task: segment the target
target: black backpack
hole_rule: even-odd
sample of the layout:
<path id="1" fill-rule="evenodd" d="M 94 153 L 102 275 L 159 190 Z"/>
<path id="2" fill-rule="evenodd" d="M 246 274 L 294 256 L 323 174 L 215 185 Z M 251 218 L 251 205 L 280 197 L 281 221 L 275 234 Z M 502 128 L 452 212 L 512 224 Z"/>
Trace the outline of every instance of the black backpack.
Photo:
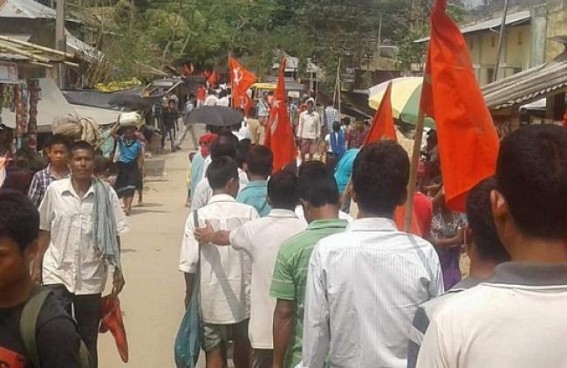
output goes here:
<path id="1" fill-rule="evenodd" d="M 40 313 L 47 298 L 52 293 L 49 289 L 37 286 L 32 289 L 31 296 L 22 311 L 20 322 L 20 331 L 26 352 L 26 356 L 34 368 L 41 368 L 40 360 L 37 345 L 36 335 L 37 321 Z M 86 346 L 81 339 L 79 355 L 81 364 L 81 368 L 93 368 L 94 366 L 90 355 Z"/>

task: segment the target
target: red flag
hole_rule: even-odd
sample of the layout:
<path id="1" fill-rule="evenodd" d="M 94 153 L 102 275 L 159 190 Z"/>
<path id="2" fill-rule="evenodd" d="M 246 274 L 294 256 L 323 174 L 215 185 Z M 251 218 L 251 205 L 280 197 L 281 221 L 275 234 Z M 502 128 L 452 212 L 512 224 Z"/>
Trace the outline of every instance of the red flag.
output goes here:
<path id="1" fill-rule="evenodd" d="M 216 86 L 217 83 L 219 78 L 217 73 L 215 72 L 217 71 L 212 71 L 209 76 L 207 80 L 207 82 L 212 88 L 212 86 Z"/>
<path id="2" fill-rule="evenodd" d="M 101 299 L 100 314 L 101 323 L 98 330 L 103 333 L 110 331 L 114 338 L 120 355 L 123 362 L 127 363 L 129 358 L 129 352 L 127 338 L 122 316 L 122 312 L 120 308 L 119 298 L 109 295 Z"/>
<path id="3" fill-rule="evenodd" d="M 458 27 L 446 13 L 446 0 L 437 0 L 433 8 L 431 18 L 431 34 L 421 101 L 423 111 L 437 122 L 441 168 L 444 182 L 445 198 L 449 207 L 454 210 L 464 212 L 467 193 L 472 187 L 485 178 L 494 174 L 498 152 L 499 140 L 489 111 L 486 105 L 476 79 L 467 45 Z"/>
<path id="4" fill-rule="evenodd" d="M 232 104 L 234 108 L 240 108 L 246 111 L 250 108 L 252 102 L 247 93 L 248 89 L 256 82 L 256 76 L 245 68 L 235 59 L 231 57 L 229 60 L 229 64 L 232 98 Z"/>
<path id="5" fill-rule="evenodd" d="M 392 83 L 390 82 L 387 87 L 379 107 L 374 116 L 371 127 L 367 134 L 365 141 L 365 145 L 387 139 L 392 140 L 397 142 L 396 130 L 394 126 L 394 121 L 391 100 Z"/>
<path id="6" fill-rule="evenodd" d="M 274 171 L 280 170 L 286 165 L 295 160 L 297 154 L 292 131 L 292 126 L 290 122 L 286 101 L 285 78 L 285 72 L 286 60 L 284 57 L 280 64 L 279 76 L 276 89 L 274 95 L 274 102 L 270 112 L 266 135 L 266 140 L 265 145 L 271 149 L 274 157 L 273 162 Z"/>

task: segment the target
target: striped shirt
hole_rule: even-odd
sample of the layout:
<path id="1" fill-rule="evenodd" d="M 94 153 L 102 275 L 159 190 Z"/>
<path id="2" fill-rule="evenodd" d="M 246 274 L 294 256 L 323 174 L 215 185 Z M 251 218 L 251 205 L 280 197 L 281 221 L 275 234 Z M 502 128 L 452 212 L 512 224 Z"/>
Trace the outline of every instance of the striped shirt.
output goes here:
<path id="1" fill-rule="evenodd" d="M 51 164 L 48 167 L 34 174 L 28 193 L 28 196 L 32 202 L 36 207 L 39 207 L 47 190 L 47 187 L 54 181 L 58 180 L 51 172 Z M 68 173 L 64 178 L 70 177 Z"/>
<path id="2" fill-rule="evenodd" d="M 303 325 L 304 302 L 309 260 L 316 243 L 326 237 L 344 231 L 348 223 L 346 220 L 336 219 L 332 220 L 320 220 L 312 222 L 305 231 L 287 240 L 280 248 L 276 261 L 270 294 L 274 298 L 295 302 L 294 315 L 294 327 L 285 362 L 285 367 L 295 367 L 301 360 Z"/>
<path id="3" fill-rule="evenodd" d="M 385 218 L 367 218 L 356 220 L 348 226 L 346 232 L 328 237 L 320 241 L 315 248 L 310 261 L 306 291 L 303 344 L 303 367 L 322 368 L 328 356 L 331 367 L 342 367 L 373 368 L 378 367 L 405 368 L 407 364 L 407 348 L 412 320 L 419 304 L 438 296 L 443 292 L 442 274 L 437 254 L 432 245 L 420 238 L 398 231 L 393 221 Z"/>

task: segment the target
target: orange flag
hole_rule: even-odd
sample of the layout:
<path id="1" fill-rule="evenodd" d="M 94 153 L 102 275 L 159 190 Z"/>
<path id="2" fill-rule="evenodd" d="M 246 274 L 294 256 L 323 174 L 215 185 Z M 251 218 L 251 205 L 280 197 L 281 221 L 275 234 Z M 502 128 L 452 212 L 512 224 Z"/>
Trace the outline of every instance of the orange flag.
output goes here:
<path id="1" fill-rule="evenodd" d="M 217 85 L 219 77 L 217 73 L 213 70 L 208 77 L 207 82 L 211 88 Z"/>
<path id="2" fill-rule="evenodd" d="M 421 107 L 425 113 L 437 122 L 440 160 L 444 184 L 445 198 L 450 208 L 454 210 L 464 212 L 466 199 L 469 190 L 483 179 L 494 174 L 499 144 L 499 140 L 489 111 L 486 105 L 476 79 L 467 45 L 458 27 L 446 13 L 446 0 L 436 0 L 431 17 L 431 34 L 426 69 L 422 91 Z"/>
<path id="3" fill-rule="evenodd" d="M 391 100 L 392 83 L 390 82 L 387 87 L 379 107 L 374 116 L 371 127 L 365 139 L 365 145 L 385 139 L 393 140 L 397 142 L 396 130 L 394 126 L 394 121 Z"/>
<path id="4" fill-rule="evenodd" d="M 243 109 L 247 112 L 253 104 L 247 93 L 248 89 L 256 82 L 256 76 L 245 68 L 235 59 L 231 57 L 229 60 L 229 64 L 232 98 L 232 106 L 235 108 L 239 108 Z"/>
<path id="5" fill-rule="evenodd" d="M 292 126 L 290 121 L 286 102 L 285 77 L 284 73 L 287 59 L 283 58 L 280 64 L 279 76 L 276 89 L 274 95 L 274 101 L 270 113 L 267 129 L 265 145 L 271 149 L 273 153 L 273 165 L 274 171 L 279 171 L 286 165 L 292 162 L 296 157 L 296 147 L 294 141 L 292 130 Z"/>

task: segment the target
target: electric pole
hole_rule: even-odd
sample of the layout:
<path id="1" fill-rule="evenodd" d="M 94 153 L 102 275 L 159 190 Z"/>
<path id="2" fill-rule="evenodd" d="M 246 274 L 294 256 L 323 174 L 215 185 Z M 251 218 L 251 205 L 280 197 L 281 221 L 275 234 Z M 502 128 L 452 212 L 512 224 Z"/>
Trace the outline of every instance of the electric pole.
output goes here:
<path id="1" fill-rule="evenodd" d="M 55 44 L 55 49 L 61 51 L 66 52 L 66 46 L 65 23 L 65 0 L 56 0 L 56 11 Z M 60 88 L 64 88 L 66 83 L 66 73 L 65 66 L 63 62 L 58 65 L 58 83 Z"/>

